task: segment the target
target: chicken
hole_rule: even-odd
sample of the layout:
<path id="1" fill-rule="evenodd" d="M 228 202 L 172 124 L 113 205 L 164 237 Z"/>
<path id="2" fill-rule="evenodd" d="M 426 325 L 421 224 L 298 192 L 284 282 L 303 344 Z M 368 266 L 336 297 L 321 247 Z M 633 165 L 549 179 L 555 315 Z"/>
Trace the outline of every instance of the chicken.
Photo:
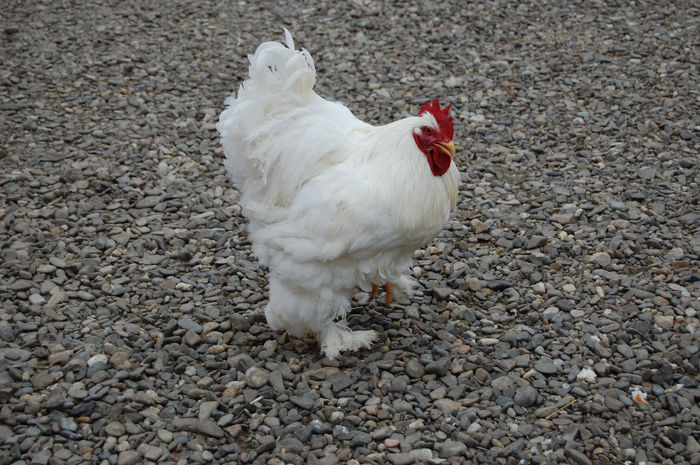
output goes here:
<path id="1" fill-rule="evenodd" d="M 350 299 L 358 287 L 376 296 L 379 284 L 387 283 L 387 301 L 395 289 L 409 292 L 413 282 L 407 274 L 415 249 L 425 245 L 443 228 L 457 200 L 459 172 L 452 159 L 455 153 L 450 105 L 442 109 L 438 101 L 426 102 L 417 115 L 378 127 L 358 120 L 344 105 L 321 98 L 313 89 L 316 79 L 314 62 L 307 50 L 296 51 L 291 35 L 285 28 L 286 43 L 263 42 L 250 58 L 249 78 L 240 86 L 237 97 L 229 97 L 218 123 L 227 171 L 240 193 L 240 203 L 249 223 L 249 235 L 255 256 L 270 269 L 269 300 L 265 309 L 267 324 L 274 330 L 283 329 L 297 338 L 312 333 L 318 337 L 323 353 L 331 360 L 342 351 L 369 348 L 377 332 L 350 330 L 345 318 L 350 308 Z"/>

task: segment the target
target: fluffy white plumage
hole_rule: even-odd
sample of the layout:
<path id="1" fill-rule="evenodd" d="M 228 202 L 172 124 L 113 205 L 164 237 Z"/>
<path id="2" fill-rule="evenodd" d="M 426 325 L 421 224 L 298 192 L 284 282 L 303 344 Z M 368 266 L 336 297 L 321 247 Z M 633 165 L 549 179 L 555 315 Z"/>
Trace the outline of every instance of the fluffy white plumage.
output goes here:
<path id="1" fill-rule="evenodd" d="M 270 269 L 270 294 L 265 313 L 269 325 L 299 337 L 311 332 L 319 334 L 322 351 L 331 359 L 341 351 L 369 347 L 376 334 L 372 331 L 350 331 L 344 319 L 350 307 L 350 297 L 357 287 L 368 291 L 374 283 L 393 283 L 405 288 L 411 281 L 406 275 L 414 251 L 428 242 L 441 230 L 456 202 L 459 173 L 453 162 L 443 176 L 433 175 L 413 136 L 422 126 L 437 127 L 436 117 L 428 113 L 376 127 L 360 121 L 342 104 L 324 100 L 313 91 L 316 76 L 313 59 L 306 50 L 295 51 L 291 34 L 285 30 L 286 44 L 267 42 L 260 45 L 250 60 L 250 77 L 240 86 L 237 97 L 229 97 L 217 127 L 221 134 L 227 171 L 240 192 L 240 202 L 249 221 L 249 230 L 254 253 Z"/>

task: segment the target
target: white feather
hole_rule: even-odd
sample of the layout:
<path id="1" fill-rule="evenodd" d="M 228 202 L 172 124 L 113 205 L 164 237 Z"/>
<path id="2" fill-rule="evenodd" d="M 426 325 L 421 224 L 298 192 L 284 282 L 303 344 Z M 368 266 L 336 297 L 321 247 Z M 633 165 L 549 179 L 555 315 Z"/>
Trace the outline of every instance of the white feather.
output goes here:
<path id="1" fill-rule="evenodd" d="M 272 329 L 285 329 L 294 335 L 319 331 L 326 356 L 334 356 L 340 350 L 368 345 L 369 335 L 354 338 L 336 320 L 344 317 L 349 308 L 349 297 L 357 286 L 367 290 L 372 283 L 403 282 L 402 275 L 407 271 L 414 250 L 431 240 L 443 227 L 456 202 L 459 174 L 454 162 L 442 177 L 431 174 L 425 155 L 416 146 L 412 134 L 422 125 L 438 126 L 431 114 L 406 118 L 384 126 L 374 127 L 359 120 L 342 104 L 326 101 L 313 92 L 316 76 L 313 60 L 306 50 L 296 52 L 290 32 L 285 29 L 285 44 L 270 42 L 261 44 L 250 60 L 250 76 L 239 89 L 237 98 L 230 97 L 217 125 L 226 157 L 225 167 L 240 192 L 243 211 L 249 220 L 250 235 L 258 260 L 270 266 L 270 299 L 265 312 Z"/>

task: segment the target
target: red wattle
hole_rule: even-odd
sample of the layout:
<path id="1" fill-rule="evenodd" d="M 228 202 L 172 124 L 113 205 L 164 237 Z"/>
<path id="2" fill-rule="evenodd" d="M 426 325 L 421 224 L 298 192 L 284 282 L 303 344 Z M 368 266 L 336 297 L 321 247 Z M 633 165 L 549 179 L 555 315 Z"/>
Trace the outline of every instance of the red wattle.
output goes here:
<path id="1" fill-rule="evenodd" d="M 427 156 L 429 165 L 432 172 L 434 176 L 441 176 L 450 168 L 451 159 L 448 155 L 441 151 L 435 150 L 432 155 L 428 154 Z"/>
<path id="2" fill-rule="evenodd" d="M 417 146 L 425 155 L 432 173 L 435 176 L 441 176 L 450 168 L 451 158 L 445 152 L 440 149 L 433 146 L 432 148 L 426 148 L 418 134 L 414 134 L 413 136 Z"/>

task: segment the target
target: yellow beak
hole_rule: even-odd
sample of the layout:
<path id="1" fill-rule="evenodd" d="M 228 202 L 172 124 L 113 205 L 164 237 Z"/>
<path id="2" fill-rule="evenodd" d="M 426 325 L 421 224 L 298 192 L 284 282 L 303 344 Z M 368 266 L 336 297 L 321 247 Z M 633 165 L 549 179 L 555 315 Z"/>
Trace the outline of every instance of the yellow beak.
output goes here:
<path id="1" fill-rule="evenodd" d="M 444 142 L 437 142 L 437 146 L 451 158 L 455 155 L 456 151 L 456 149 L 455 144 L 451 141 L 446 143 Z"/>

